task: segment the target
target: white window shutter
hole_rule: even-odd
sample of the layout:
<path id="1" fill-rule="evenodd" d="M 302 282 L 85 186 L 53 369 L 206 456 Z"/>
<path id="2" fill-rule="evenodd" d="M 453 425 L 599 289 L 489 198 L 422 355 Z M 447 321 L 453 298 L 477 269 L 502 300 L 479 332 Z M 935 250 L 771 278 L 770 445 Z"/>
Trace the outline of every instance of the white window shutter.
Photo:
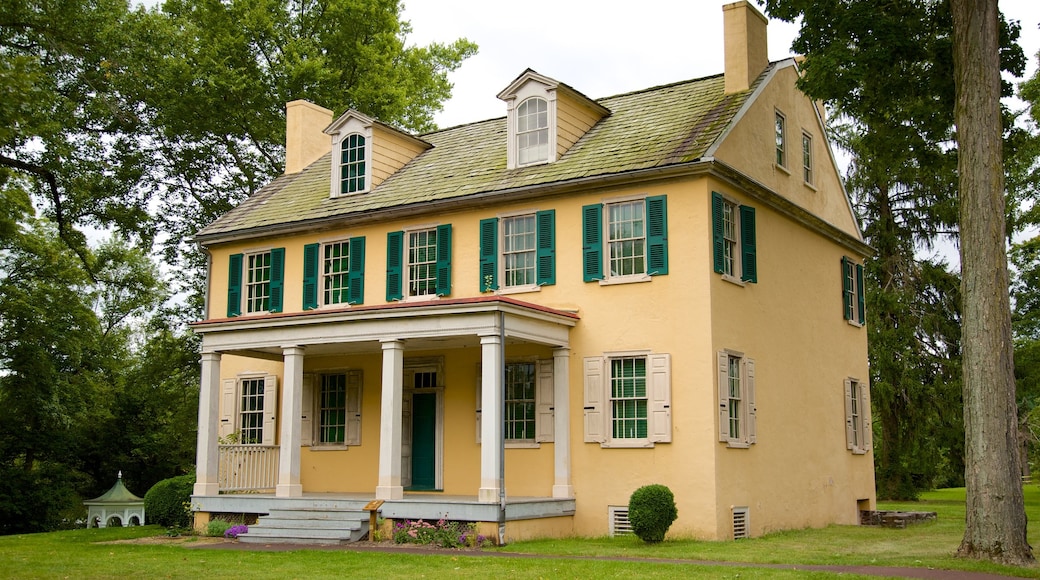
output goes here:
<path id="1" fill-rule="evenodd" d="M 873 435 L 870 403 L 869 390 L 869 385 L 861 382 L 859 387 L 861 405 L 860 406 L 860 412 L 862 425 L 861 434 L 861 448 L 865 451 L 872 449 L 872 439 Z"/>
<path id="2" fill-rule="evenodd" d="M 476 389 L 476 418 L 475 422 L 476 426 L 476 444 L 481 445 L 482 413 L 482 372 L 481 363 L 477 363 L 476 368 L 476 381 L 475 385 Z"/>
<path id="3" fill-rule="evenodd" d="M 264 377 L 264 389 L 262 435 L 262 445 L 275 445 L 277 426 L 278 394 L 278 380 L 276 376 L 271 375 Z"/>
<path id="4" fill-rule="evenodd" d="M 748 434 L 748 443 L 752 444 L 757 442 L 756 428 L 757 410 L 755 396 L 755 363 L 753 359 L 745 358 L 746 390 L 748 416 L 747 418 L 748 426 L 747 430 Z"/>
<path id="5" fill-rule="evenodd" d="M 605 442 L 604 407 L 605 388 L 603 379 L 604 369 L 604 357 L 588 357 L 583 360 L 584 366 L 584 442 Z"/>
<path id="6" fill-rule="evenodd" d="M 361 415 L 362 393 L 362 372 L 358 370 L 347 372 L 346 379 L 346 422 L 345 445 L 361 445 Z"/>
<path id="7" fill-rule="evenodd" d="M 648 356 L 650 371 L 650 416 L 649 441 L 654 442 L 671 442 L 672 434 L 670 383 L 670 354 L 653 354 Z"/>
<path id="8" fill-rule="evenodd" d="M 303 375 L 302 386 L 301 427 L 301 442 L 302 446 L 309 446 L 313 445 L 314 439 L 314 423 L 313 419 L 316 406 L 315 401 L 316 397 L 315 392 L 315 378 L 313 374 L 307 373 Z"/>
<path id="9" fill-rule="evenodd" d="M 536 442 L 552 442 L 554 438 L 554 378 L 553 371 L 554 365 L 553 360 L 539 360 L 537 364 L 536 405 Z"/>
<path id="10" fill-rule="evenodd" d="M 845 422 L 846 428 L 847 450 L 854 450 L 854 445 L 853 437 L 854 431 L 852 409 L 852 380 L 847 377 L 844 381 Z"/>
<path id="11" fill-rule="evenodd" d="M 220 417 L 218 429 L 218 437 L 225 438 L 233 434 L 236 430 L 236 395 L 237 379 L 226 379 L 222 381 L 220 405 Z"/>
<path id="12" fill-rule="evenodd" d="M 718 367 L 718 385 L 719 407 L 719 441 L 725 442 L 729 442 L 729 412 L 728 405 L 729 401 L 728 374 L 729 355 L 724 351 L 719 351 L 717 355 Z"/>

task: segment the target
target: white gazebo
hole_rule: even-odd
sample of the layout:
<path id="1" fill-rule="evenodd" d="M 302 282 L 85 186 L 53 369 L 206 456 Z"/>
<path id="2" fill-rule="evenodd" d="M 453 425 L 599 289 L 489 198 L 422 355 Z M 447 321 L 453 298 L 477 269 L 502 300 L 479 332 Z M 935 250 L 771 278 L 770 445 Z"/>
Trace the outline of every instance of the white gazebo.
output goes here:
<path id="1" fill-rule="evenodd" d="M 122 475 L 120 470 L 116 484 L 104 494 L 94 499 L 84 501 L 84 505 L 88 507 L 88 527 L 96 527 L 103 528 L 111 526 L 132 526 L 143 525 L 145 520 L 144 500 L 130 492 L 122 482 Z"/>

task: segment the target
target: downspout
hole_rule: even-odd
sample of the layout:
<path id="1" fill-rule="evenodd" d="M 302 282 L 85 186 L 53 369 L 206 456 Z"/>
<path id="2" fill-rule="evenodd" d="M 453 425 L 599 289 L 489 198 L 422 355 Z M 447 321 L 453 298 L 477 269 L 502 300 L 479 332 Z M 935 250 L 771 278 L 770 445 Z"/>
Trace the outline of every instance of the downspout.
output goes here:
<path id="1" fill-rule="evenodd" d="M 499 477 L 500 475 L 499 496 L 498 535 L 498 546 L 505 545 L 506 498 L 505 487 L 505 431 L 503 427 L 500 431 L 500 438 L 499 442 L 500 448 Z M 506 405 L 505 398 L 506 379 L 505 374 L 505 324 L 504 311 L 499 310 L 499 318 L 498 322 L 500 343 L 501 347 L 500 368 L 501 403 L 502 407 L 500 417 L 504 418 Z"/>

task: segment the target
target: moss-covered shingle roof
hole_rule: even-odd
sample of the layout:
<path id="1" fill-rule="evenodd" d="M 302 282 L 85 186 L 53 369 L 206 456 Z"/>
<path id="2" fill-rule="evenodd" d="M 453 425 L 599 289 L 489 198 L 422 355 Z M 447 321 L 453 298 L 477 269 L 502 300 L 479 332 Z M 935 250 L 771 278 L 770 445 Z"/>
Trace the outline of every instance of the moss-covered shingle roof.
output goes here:
<path id="1" fill-rule="evenodd" d="M 724 77 L 717 75 L 600 99 L 596 101 L 611 111 L 555 163 L 508 170 L 506 166 L 506 118 L 499 118 L 446 129 L 420 136 L 433 146 L 368 193 L 330 198 L 331 154 L 327 154 L 299 173 L 279 177 L 197 234 L 198 240 L 218 240 L 226 236 L 361 215 L 376 211 L 480 194 L 487 194 L 685 163 L 699 159 L 720 136 L 755 88 L 739 93 L 724 95 Z"/>

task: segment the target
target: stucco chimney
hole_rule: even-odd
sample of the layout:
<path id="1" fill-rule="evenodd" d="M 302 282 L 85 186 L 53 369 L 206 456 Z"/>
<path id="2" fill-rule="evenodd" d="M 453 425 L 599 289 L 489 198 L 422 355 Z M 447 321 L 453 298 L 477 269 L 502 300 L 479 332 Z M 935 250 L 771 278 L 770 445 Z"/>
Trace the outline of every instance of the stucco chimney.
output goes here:
<path id="1" fill-rule="evenodd" d="M 305 100 L 296 100 L 286 103 L 286 135 L 285 174 L 297 173 L 331 150 L 331 137 L 323 132 L 332 121 L 332 111 Z"/>
<path id="2" fill-rule="evenodd" d="M 768 64 L 767 25 L 768 19 L 746 0 L 723 5 L 724 17 L 724 28 L 725 90 L 726 94 L 747 90 Z"/>

